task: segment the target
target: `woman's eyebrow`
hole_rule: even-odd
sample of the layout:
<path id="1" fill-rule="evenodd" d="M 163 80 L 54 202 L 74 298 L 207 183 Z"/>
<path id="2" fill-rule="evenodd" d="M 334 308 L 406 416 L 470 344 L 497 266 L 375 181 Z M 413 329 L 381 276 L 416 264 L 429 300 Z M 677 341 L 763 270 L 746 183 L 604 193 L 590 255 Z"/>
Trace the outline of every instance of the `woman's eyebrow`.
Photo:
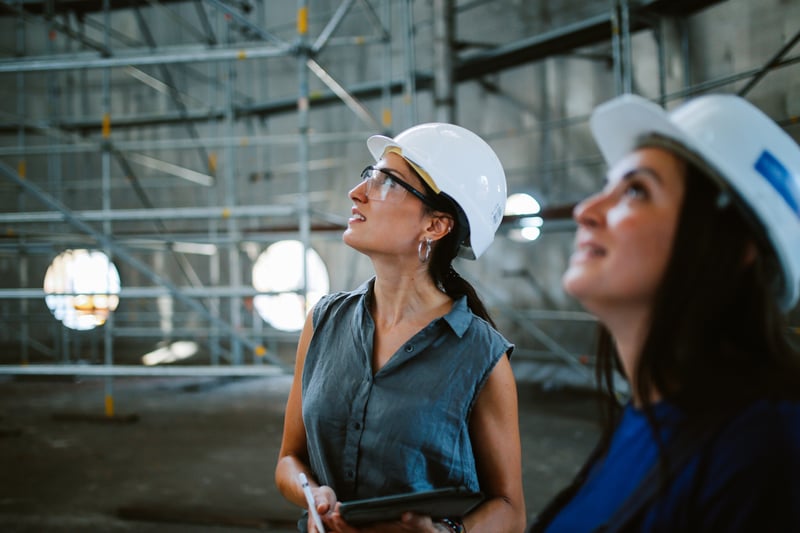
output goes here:
<path id="1" fill-rule="evenodd" d="M 397 178 L 405 180 L 406 179 L 400 171 L 396 169 L 388 167 L 373 167 L 391 176 L 397 177 Z"/>
<path id="2" fill-rule="evenodd" d="M 603 189 L 617 185 L 615 184 L 623 183 L 633 178 L 638 175 L 645 175 L 659 183 L 664 182 L 658 172 L 649 167 L 643 166 L 634 168 L 624 173 L 616 180 L 612 179 L 612 175 L 607 174 L 603 184 Z"/>
<path id="3" fill-rule="evenodd" d="M 650 167 L 643 166 L 641 167 L 637 167 L 628 171 L 621 176 L 620 181 L 628 180 L 638 175 L 644 174 L 648 176 L 656 181 L 660 183 L 664 182 L 658 172 Z"/>

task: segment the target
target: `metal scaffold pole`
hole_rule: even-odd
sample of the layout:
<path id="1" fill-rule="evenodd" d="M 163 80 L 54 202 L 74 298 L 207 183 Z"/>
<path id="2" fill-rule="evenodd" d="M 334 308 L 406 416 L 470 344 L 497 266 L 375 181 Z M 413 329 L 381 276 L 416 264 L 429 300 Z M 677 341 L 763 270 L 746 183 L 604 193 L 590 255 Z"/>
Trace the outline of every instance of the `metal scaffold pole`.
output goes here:
<path id="1" fill-rule="evenodd" d="M 297 9 L 297 58 L 298 80 L 298 99 L 297 103 L 298 119 L 298 131 L 300 138 L 298 145 L 298 189 L 299 237 L 303 245 L 302 270 L 302 293 L 305 309 L 307 305 L 308 291 L 308 276 L 307 251 L 310 246 L 310 212 L 309 189 L 309 144 L 308 140 L 309 124 L 309 62 L 311 58 L 308 35 L 309 14 L 307 0 L 298 0 Z"/>

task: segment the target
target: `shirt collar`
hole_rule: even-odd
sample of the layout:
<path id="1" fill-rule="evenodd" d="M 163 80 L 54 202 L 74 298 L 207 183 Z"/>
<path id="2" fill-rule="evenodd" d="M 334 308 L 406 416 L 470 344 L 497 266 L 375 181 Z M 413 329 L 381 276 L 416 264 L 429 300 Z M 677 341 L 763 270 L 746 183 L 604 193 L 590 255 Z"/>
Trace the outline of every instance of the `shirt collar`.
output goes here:
<path id="1" fill-rule="evenodd" d="M 442 319 L 446 322 L 458 337 L 462 337 L 468 328 L 473 316 L 467 305 L 467 299 L 466 295 L 463 295 L 455 300 L 451 309 Z"/>

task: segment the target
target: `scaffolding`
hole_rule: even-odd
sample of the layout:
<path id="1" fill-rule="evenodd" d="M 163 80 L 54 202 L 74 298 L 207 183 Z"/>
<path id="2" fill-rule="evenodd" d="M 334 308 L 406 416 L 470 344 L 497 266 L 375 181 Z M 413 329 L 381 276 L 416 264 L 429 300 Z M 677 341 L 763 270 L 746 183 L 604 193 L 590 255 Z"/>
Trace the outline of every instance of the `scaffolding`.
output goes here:
<path id="1" fill-rule="evenodd" d="M 236 375 L 292 371 L 288 360 L 278 355 L 277 344 L 296 342 L 296 335 L 266 328 L 245 302 L 259 294 L 244 278 L 243 256 L 248 243 L 263 244 L 291 236 L 310 248 L 312 240 L 339 233 L 345 220 L 314 207 L 313 171 L 312 148 L 345 147 L 377 131 L 392 132 L 397 122 L 410 125 L 417 121 L 419 92 L 432 92 L 436 120 L 453 120 L 457 84 L 476 82 L 487 92 L 523 108 L 493 77 L 506 70 L 610 42 L 615 93 L 634 92 L 631 35 L 652 31 L 656 44 L 661 104 L 745 80 L 744 95 L 768 72 L 797 64 L 799 58 L 788 54 L 800 38 L 797 33 L 760 68 L 693 85 L 687 71 L 685 87 L 671 93 L 666 89 L 664 20 L 677 26 L 683 65 L 688 65 L 685 19 L 721 1 L 612 0 L 598 13 L 554 29 L 500 45 L 457 53 L 454 15 L 483 2 L 455 5 L 454 0 L 437 0 L 432 5 L 432 72 L 420 71 L 415 53 L 419 29 L 412 0 L 340 0 L 330 10 L 313 16 L 309 0 L 296 0 L 291 24 L 274 24 L 271 9 L 287 10 L 267 2 L 209 0 L 197 1 L 63 1 L 3 0 L 0 15 L 15 22 L 15 57 L 0 61 L 0 75 L 15 87 L 16 110 L 0 124 L 0 137 L 16 141 L 1 146 L 0 159 L 0 172 L 17 204 L 0 215 L 0 223 L 8 228 L 0 250 L 19 259 L 19 286 L 0 289 L 6 335 L 13 335 L 19 347 L 19 365 L 2 365 L 0 373 L 143 375 Z M 69 347 L 77 334 L 55 325 L 38 303 L 46 296 L 29 273 L 31 260 L 71 247 L 98 247 L 148 285 L 123 285 L 120 296 L 125 303 L 168 297 L 184 305 L 169 332 L 154 324 L 147 312 L 118 313 L 102 328 L 103 364 L 100 369 L 69 358 Z M 140 370 L 117 362 L 115 338 L 158 339 L 170 337 L 201 339 L 209 353 L 208 364 Z M 296 188 L 274 203 L 242 202 L 236 168 L 243 151 L 254 151 L 261 158 L 264 150 L 295 153 L 282 166 L 296 178 Z M 579 382 L 590 382 L 588 365 L 541 328 L 520 321 L 570 320 L 591 323 L 589 316 L 556 309 L 528 310 L 499 305 L 501 312 L 536 344 L 547 357 L 560 361 Z M 269 78 L 272 64 L 294 74 L 295 96 L 242 94 L 236 80 L 247 63 L 259 65 Z M 334 48 L 368 50 L 377 60 L 369 62 L 372 78 L 347 83 L 323 62 L 324 52 Z M 145 86 L 157 94 L 162 109 L 124 114 L 117 106 L 127 93 L 126 82 Z M 341 131 L 317 131 L 311 124 L 311 109 L 345 108 L 358 126 Z M 98 191 L 100 208 L 73 207 L 67 199 L 75 186 Z M 158 207 L 154 196 L 183 193 L 197 200 L 194 206 Z M 159 42 L 152 26 L 173 27 L 196 43 Z M 173 259 L 180 283 L 162 272 L 144 253 Z M 542 134 L 587 120 L 582 116 L 540 122 Z M 264 122 L 292 118 L 295 132 L 265 133 Z M 48 43 L 29 51 L 29 28 L 47 29 Z M 544 209 L 552 227 L 565 226 L 563 204 Z M 80 185 L 75 176 L 64 178 L 65 167 L 85 172 L 97 165 L 100 171 Z M 186 254 L 184 244 L 210 247 L 202 262 Z M 44 84 L 48 102 L 31 101 L 29 84 Z M 175 178 L 173 193 L 147 172 Z M 52 365 L 29 366 L 32 351 L 52 361 Z M 114 24 L 119 19 L 136 31 L 135 39 Z M 197 79 L 206 89 L 206 96 L 187 89 Z M 68 111 L 63 95 L 67 78 L 71 95 Z M 46 179 L 33 178 L 31 161 Z M 89 94 L 99 94 L 99 103 L 87 101 Z M 163 132 L 156 138 L 146 138 L 147 131 Z M 113 176 L 116 169 L 124 174 L 124 183 Z M 342 27 L 360 30 L 340 34 Z M 131 197 L 141 206 L 129 207 Z M 96 333 L 89 343 L 101 342 Z"/>

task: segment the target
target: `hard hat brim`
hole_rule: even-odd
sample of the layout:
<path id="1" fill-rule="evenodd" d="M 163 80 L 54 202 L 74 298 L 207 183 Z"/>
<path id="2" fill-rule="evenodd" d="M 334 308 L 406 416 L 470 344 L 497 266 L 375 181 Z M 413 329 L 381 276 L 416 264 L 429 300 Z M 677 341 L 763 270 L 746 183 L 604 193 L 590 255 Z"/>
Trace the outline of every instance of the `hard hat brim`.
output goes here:
<path id="1" fill-rule="evenodd" d="M 684 133 L 672 123 L 667 112 L 655 103 L 633 95 L 624 95 L 597 106 L 590 119 L 590 127 L 595 140 L 607 164 L 612 166 L 637 147 L 639 140 L 647 135 L 660 135 L 688 145 Z"/>

